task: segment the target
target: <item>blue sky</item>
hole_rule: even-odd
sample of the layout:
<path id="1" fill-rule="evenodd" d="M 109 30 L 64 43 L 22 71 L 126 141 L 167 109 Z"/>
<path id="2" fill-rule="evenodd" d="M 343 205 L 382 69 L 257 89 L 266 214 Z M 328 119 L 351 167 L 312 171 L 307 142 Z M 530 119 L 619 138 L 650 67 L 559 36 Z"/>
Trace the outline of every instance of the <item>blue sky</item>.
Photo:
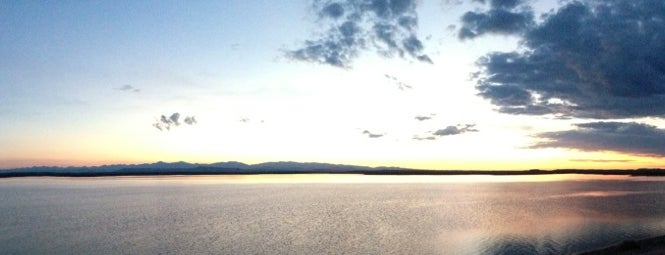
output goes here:
<path id="1" fill-rule="evenodd" d="M 665 84 L 662 31 L 662 5 L 657 1 L 588 1 L 574 2 L 505 0 L 469 1 L 302 1 L 279 3 L 272 1 L 192 1 L 2 2 L 0 10 L 0 168 L 39 165 L 86 165 L 184 160 L 201 163 L 234 160 L 250 163 L 284 160 L 430 168 L 489 169 L 582 167 L 600 168 L 663 167 Z"/>

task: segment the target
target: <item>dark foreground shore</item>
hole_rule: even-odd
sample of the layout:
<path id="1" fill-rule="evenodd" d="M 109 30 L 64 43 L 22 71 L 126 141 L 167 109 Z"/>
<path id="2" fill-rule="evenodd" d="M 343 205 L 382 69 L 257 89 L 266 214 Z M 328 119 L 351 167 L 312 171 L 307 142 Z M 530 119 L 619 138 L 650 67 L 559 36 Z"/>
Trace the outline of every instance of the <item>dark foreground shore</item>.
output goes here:
<path id="1" fill-rule="evenodd" d="M 603 255 L 607 254 L 626 255 L 660 255 L 665 254 L 665 235 L 661 236 L 638 240 L 627 240 L 617 244 L 600 249 L 596 250 L 579 253 L 579 255 Z"/>

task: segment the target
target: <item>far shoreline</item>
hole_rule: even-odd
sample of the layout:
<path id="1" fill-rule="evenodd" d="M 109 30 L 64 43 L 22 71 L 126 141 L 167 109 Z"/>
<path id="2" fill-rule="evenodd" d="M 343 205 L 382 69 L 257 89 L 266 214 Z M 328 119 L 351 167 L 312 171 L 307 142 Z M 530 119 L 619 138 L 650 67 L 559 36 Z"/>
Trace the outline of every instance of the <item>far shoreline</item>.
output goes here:
<path id="1" fill-rule="evenodd" d="M 440 176 L 479 175 L 504 176 L 545 175 L 570 174 L 591 175 L 612 175 L 635 176 L 665 176 L 665 170 L 661 169 L 610 170 L 596 169 L 587 169 L 525 170 L 428 170 L 406 169 L 381 169 L 359 170 L 341 170 L 337 169 L 333 170 L 322 169 L 302 170 L 252 170 L 206 167 L 197 167 L 199 168 L 179 169 L 140 169 L 132 168 L 106 172 L 92 171 L 68 171 L 65 168 L 60 171 L 4 171 L 0 170 L 0 178 L 35 177 L 104 177 L 127 176 L 163 176 L 174 175 L 185 176 L 208 175 L 269 175 L 316 174 L 349 174 L 372 175 L 391 175 L 395 176 L 408 175 L 427 175 Z"/>

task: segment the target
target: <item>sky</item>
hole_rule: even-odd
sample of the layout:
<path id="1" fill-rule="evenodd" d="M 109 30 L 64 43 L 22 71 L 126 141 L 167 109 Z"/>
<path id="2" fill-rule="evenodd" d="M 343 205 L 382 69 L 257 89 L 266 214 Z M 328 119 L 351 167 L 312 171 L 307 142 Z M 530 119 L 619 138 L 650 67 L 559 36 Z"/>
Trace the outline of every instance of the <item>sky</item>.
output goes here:
<path id="1" fill-rule="evenodd" d="M 182 161 L 205 163 L 239 161 L 251 164 L 272 161 L 294 161 L 436 169 L 523 169 L 592 168 L 599 169 L 665 167 L 665 2 L 658 0 L 565 1 L 553 0 L 342 0 L 242 1 L 0 1 L 0 168 L 39 166 L 81 166 Z"/>

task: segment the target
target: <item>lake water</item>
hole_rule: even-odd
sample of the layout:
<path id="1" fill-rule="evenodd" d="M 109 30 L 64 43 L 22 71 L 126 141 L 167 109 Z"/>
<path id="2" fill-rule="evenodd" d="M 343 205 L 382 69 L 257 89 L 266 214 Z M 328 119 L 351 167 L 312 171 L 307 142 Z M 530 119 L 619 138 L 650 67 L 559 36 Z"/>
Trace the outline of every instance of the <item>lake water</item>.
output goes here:
<path id="1" fill-rule="evenodd" d="M 627 239 L 635 239 L 665 234 L 665 179 L 657 177 L 597 176 L 579 175 L 531 176 L 378 176 L 343 175 L 268 175 L 264 176 L 208 176 L 61 178 L 18 178 L 0 179 L 0 253 L 9 254 L 552 254 L 570 253 L 601 247 Z"/>

